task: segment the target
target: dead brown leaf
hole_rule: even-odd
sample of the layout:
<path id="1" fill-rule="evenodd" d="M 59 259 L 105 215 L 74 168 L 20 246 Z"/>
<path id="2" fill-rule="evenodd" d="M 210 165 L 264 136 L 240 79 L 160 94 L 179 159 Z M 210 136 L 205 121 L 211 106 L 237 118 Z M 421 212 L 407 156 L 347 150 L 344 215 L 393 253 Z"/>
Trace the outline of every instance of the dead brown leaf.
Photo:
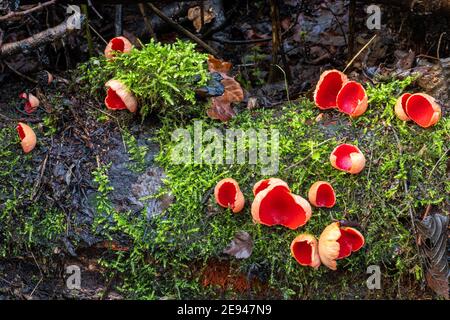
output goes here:
<path id="1" fill-rule="evenodd" d="M 238 259 L 246 259 L 250 257 L 252 253 L 253 247 L 253 241 L 251 237 L 247 232 L 243 231 L 238 231 L 235 235 L 234 239 L 232 240 L 230 244 L 223 252 L 226 254 L 233 256 Z"/>
<path id="2" fill-rule="evenodd" d="M 215 58 L 213 55 L 209 55 L 208 58 L 207 65 L 208 63 L 208 69 L 212 74 L 212 72 L 225 73 L 225 74 L 229 72 L 232 66 L 233 65 L 229 62 L 224 61 L 220 59 Z"/>
<path id="3" fill-rule="evenodd" d="M 191 8 L 188 10 L 188 19 L 192 21 L 195 29 L 198 33 L 200 31 L 202 27 L 201 8 L 200 6 L 196 6 Z M 204 24 L 210 23 L 216 16 L 216 13 L 214 12 L 212 7 L 208 7 L 210 8 L 205 9 L 203 13 L 204 13 Z"/>

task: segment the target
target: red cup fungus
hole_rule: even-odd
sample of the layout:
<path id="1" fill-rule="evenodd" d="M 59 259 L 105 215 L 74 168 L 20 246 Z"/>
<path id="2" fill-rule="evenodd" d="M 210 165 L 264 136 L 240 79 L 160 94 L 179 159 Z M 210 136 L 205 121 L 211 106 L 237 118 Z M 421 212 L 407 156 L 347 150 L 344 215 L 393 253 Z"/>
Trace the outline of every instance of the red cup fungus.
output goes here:
<path id="1" fill-rule="evenodd" d="M 407 121 L 411 120 L 406 113 L 406 104 L 407 100 L 411 97 L 411 94 L 409 93 L 403 93 L 397 100 L 394 109 L 396 115 L 399 119 L 403 121 Z"/>
<path id="2" fill-rule="evenodd" d="M 314 94 L 314 101 L 317 107 L 323 110 L 337 108 L 337 97 L 339 92 L 343 86 L 348 80 L 347 76 L 343 73 L 337 70 L 329 70 L 324 72 L 323 72 L 316 86 Z"/>
<path id="3" fill-rule="evenodd" d="M 427 128 L 436 124 L 441 116 L 441 109 L 440 105 L 436 102 L 434 98 L 424 93 L 417 93 L 412 95 L 408 98 L 406 102 L 406 106 L 405 110 L 408 117 L 417 124 L 423 128 Z"/>
<path id="4" fill-rule="evenodd" d="M 367 109 L 368 103 L 368 98 L 366 92 L 364 88 L 360 83 L 353 81 L 347 81 L 343 86 L 339 92 L 336 100 L 337 106 L 340 111 L 349 115 L 352 117 L 358 117 L 364 113 Z"/>
<path id="5" fill-rule="evenodd" d="M 136 98 L 132 92 L 121 82 L 117 80 L 110 80 L 104 85 L 107 89 L 107 95 L 105 99 L 105 103 L 107 108 L 111 110 L 122 110 L 127 109 L 131 112 L 136 112 L 138 103 Z"/>
<path id="6" fill-rule="evenodd" d="M 25 103 L 24 109 L 26 113 L 30 114 L 36 111 L 40 103 L 38 98 L 32 94 L 30 93 L 22 93 L 18 96 L 21 98 L 27 101 Z"/>
<path id="7" fill-rule="evenodd" d="M 309 201 L 313 206 L 318 207 L 323 207 L 330 208 L 334 206 L 336 202 L 335 192 L 331 184 L 327 182 L 323 181 L 316 181 L 310 188 L 308 193 L 308 197 Z"/>
<path id="8" fill-rule="evenodd" d="M 21 141 L 21 145 L 24 152 L 24 153 L 28 153 L 32 151 L 35 148 L 37 140 L 34 131 L 27 125 L 23 123 L 19 122 L 16 129 L 17 129 L 18 134 Z"/>
<path id="9" fill-rule="evenodd" d="M 251 211 L 254 222 L 268 226 L 281 225 L 291 229 L 296 229 L 301 226 L 302 226 L 310 219 L 312 212 L 311 207 L 308 201 L 301 197 L 291 193 L 286 183 L 282 182 L 271 184 L 264 189 L 258 192 L 252 204 Z"/>
<path id="10" fill-rule="evenodd" d="M 214 193 L 216 202 L 221 206 L 225 208 L 230 208 L 234 213 L 238 213 L 243 209 L 245 202 L 244 196 L 239 187 L 237 181 L 231 178 L 225 178 L 218 182 L 215 188 Z"/>
<path id="11" fill-rule="evenodd" d="M 133 46 L 130 41 L 126 38 L 122 36 L 120 36 L 114 38 L 110 40 L 106 47 L 104 51 L 105 57 L 108 59 L 113 59 L 117 52 L 124 53 L 130 52 Z"/>
<path id="12" fill-rule="evenodd" d="M 281 184 L 285 185 L 288 190 L 289 190 L 287 183 L 282 180 L 278 178 L 267 178 L 269 179 L 265 179 L 261 180 L 255 184 L 253 188 L 253 193 L 255 197 L 260 191 L 261 191 L 272 185 L 277 184 Z"/>
<path id="13" fill-rule="evenodd" d="M 330 156 L 330 161 L 332 166 L 337 169 L 343 171 L 347 172 L 351 174 L 356 174 L 360 172 L 364 169 L 365 165 L 365 157 L 361 152 L 358 147 L 350 144 L 341 144 L 335 148 L 332 152 Z"/>
<path id="14" fill-rule="evenodd" d="M 319 254 L 321 262 L 329 268 L 333 270 L 337 270 L 337 264 L 336 260 L 343 259 L 351 255 L 352 252 L 356 252 L 364 245 L 365 241 L 363 235 L 356 229 L 349 227 L 342 227 L 339 222 L 334 222 L 325 228 L 319 238 Z"/>
<path id="15" fill-rule="evenodd" d="M 290 247 L 292 255 L 299 264 L 303 266 L 309 266 L 317 269 L 321 264 L 319 255 L 318 250 L 318 243 L 316 239 L 313 235 L 307 234 L 300 234 L 293 240 Z"/>

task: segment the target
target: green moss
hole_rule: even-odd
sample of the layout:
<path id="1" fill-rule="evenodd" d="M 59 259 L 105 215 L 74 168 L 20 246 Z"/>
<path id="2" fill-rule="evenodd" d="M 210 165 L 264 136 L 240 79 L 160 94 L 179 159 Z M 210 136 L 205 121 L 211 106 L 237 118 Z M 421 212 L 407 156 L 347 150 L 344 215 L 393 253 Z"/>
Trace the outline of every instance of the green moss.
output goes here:
<path id="1" fill-rule="evenodd" d="M 131 230 L 123 229 L 133 241 L 134 248 L 130 256 L 121 254 L 115 264 L 116 269 L 129 272 L 131 266 L 131 277 L 125 277 L 123 289 L 133 297 L 215 297 L 212 289 L 201 287 L 194 265 L 222 256 L 222 252 L 237 231 L 244 230 L 250 233 L 254 241 L 254 249 L 250 259 L 232 262 L 233 272 L 248 272 L 255 269 L 282 297 L 339 298 L 346 296 L 357 297 L 367 292 L 365 284 L 367 266 L 375 264 L 383 268 L 383 283 L 392 283 L 392 288 L 384 288 L 383 297 L 396 297 L 396 283 L 407 277 L 422 277 L 421 264 L 416 251 L 411 227 L 410 212 L 417 217 L 427 205 L 448 203 L 448 177 L 445 160 L 446 146 L 450 132 L 450 120 L 444 117 L 435 127 L 425 130 L 413 124 L 399 121 L 392 112 L 395 99 L 412 80 L 408 79 L 367 89 L 372 99 L 369 110 L 362 118 L 353 121 L 342 115 L 328 123 L 314 121 L 321 112 L 308 101 L 303 100 L 278 110 L 244 111 L 226 125 L 203 118 L 204 131 L 208 128 L 227 129 L 278 129 L 280 133 L 279 153 L 280 162 L 278 176 L 288 182 L 294 192 L 305 197 L 311 184 L 318 180 L 326 180 L 332 183 L 337 193 L 337 205 L 331 209 L 314 209 L 312 219 L 303 227 L 294 231 L 279 227 L 270 228 L 252 223 L 250 205 L 253 198 L 251 190 L 254 183 L 267 176 L 261 174 L 262 164 L 174 164 L 170 153 L 180 145 L 171 139 L 174 128 L 173 120 L 166 120 L 158 135 L 161 149 L 156 161 L 164 168 L 167 175 L 166 188 L 177 198 L 166 214 L 147 223 L 137 222 Z M 349 258 L 338 262 L 340 272 L 332 272 L 323 267 L 317 271 L 299 266 L 290 255 L 289 246 L 293 238 L 301 232 L 309 232 L 317 236 L 333 219 L 358 221 L 367 240 L 364 248 Z M 234 214 L 217 206 L 211 197 L 204 207 L 201 201 L 221 178 L 232 177 L 239 182 L 248 202 L 243 212 Z M 344 142 L 357 144 L 367 158 L 366 169 L 357 175 L 349 175 L 332 168 L 329 162 L 329 154 L 336 145 Z M 195 125 L 191 124 L 185 128 L 192 133 Z"/>
<path id="2" fill-rule="evenodd" d="M 26 251 L 34 249 L 41 254 L 51 253 L 58 244 L 61 238 L 66 233 L 67 221 L 66 216 L 60 211 L 54 208 L 47 208 L 42 201 L 34 201 L 30 198 L 33 193 L 33 184 L 36 173 L 31 154 L 23 154 L 17 134 L 13 127 L 0 128 L 0 257 L 20 256 Z"/>
<path id="3" fill-rule="evenodd" d="M 152 41 L 139 49 L 134 48 L 130 53 L 117 55 L 114 60 L 107 60 L 103 57 L 93 58 L 88 62 L 79 66 L 77 73 L 79 77 L 81 88 L 95 96 L 104 96 L 105 92 L 103 88 L 105 83 L 111 79 L 121 80 L 133 92 L 139 101 L 140 112 L 144 118 L 150 112 L 175 115 L 176 116 L 194 114 L 198 114 L 204 109 L 195 99 L 195 86 L 204 86 L 209 78 L 206 64 L 207 56 L 195 50 L 195 44 L 179 40 L 172 44 L 163 44 Z"/>

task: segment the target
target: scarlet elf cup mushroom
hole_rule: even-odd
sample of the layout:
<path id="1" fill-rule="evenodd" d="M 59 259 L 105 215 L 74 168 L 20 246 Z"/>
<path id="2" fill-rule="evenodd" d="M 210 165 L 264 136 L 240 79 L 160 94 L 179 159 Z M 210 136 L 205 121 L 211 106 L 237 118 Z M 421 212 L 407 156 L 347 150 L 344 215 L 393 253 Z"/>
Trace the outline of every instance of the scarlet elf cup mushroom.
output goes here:
<path id="1" fill-rule="evenodd" d="M 411 120 L 423 128 L 427 128 L 436 124 L 439 120 L 441 116 L 441 109 L 440 105 L 436 102 L 434 98 L 424 93 L 417 93 L 412 95 L 407 99 L 405 108 L 406 114 Z"/>
<path id="2" fill-rule="evenodd" d="M 113 110 L 122 110 L 127 109 L 131 112 L 136 112 L 138 104 L 135 96 L 121 81 L 112 79 L 108 81 L 105 85 L 107 89 L 107 95 L 105 99 L 105 104 L 108 109 Z"/>
<path id="3" fill-rule="evenodd" d="M 355 252 L 362 248 L 365 242 L 363 235 L 357 230 L 353 228 L 341 226 L 339 222 L 334 222 L 325 228 L 320 236 L 319 240 L 318 249 L 321 262 L 329 268 L 333 270 L 337 270 L 337 264 L 336 260 L 343 259 L 351 255 L 352 252 Z"/>
<path id="4" fill-rule="evenodd" d="M 133 46 L 130 41 L 126 38 L 122 36 L 112 38 L 107 45 L 104 51 L 105 57 L 108 59 L 114 59 L 116 53 L 125 53 L 130 52 L 133 47 Z"/>
<path id="5" fill-rule="evenodd" d="M 28 153 L 32 151 L 35 147 L 37 142 L 36 136 L 33 130 L 27 125 L 23 123 L 19 122 L 16 129 L 17 129 L 18 134 L 21 141 L 21 145 L 24 152 L 24 153 Z"/>
<path id="6" fill-rule="evenodd" d="M 230 208 L 234 213 L 240 212 L 243 208 L 245 203 L 245 199 L 243 194 L 240 189 L 237 181 L 231 178 L 225 178 L 218 182 L 215 187 L 214 192 L 216 202 L 221 206 L 226 208 Z"/>
<path id="7" fill-rule="evenodd" d="M 316 86 L 314 94 L 314 101 L 317 107 L 323 110 L 337 108 L 337 98 L 338 94 L 342 87 L 348 80 L 347 76 L 343 73 L 337 70 L 329 70 L 324 72 L 323 72 Z"/>
<path id="8" fill-rule="evenodd" d="M 30 114 L 36 111 L 40 103 L 38 98 L 32 94 L 30 93 L 26 93 L 24 92 L 19 95 L 20 98 L 26 100 L 25 103 L 24 109 L 26 113 Z"/>
<path id="9" fill-rule="evenodd" d="M 331 184 L 327 182 L 323 181 L 316 181 L 310 188 L 308 194 L 308 199 L 311 204 L 316 207 L 323 207 L 330 208 L 334 206 L 336 202 L 335 192 Z"/>
<path id="10" fill-rule="evenodd" d="M 332 166 L 337 169 L 343 171 L 347 172 L 351 174 L 356 174 L 360 172 L 364 169 L 366 160 L 365 161 L 365 157 L 359 149 L 359 148 L 353 145 L 349 144 L 341 144 L 334 149 L 330 155 L 330 161 Z"/>
<path id="11" fill-rule="evenodd" d="M 436 124 L 439 120 L 441 116 L 441 109 L 440 105 L 436 102 L 434 98 L 424 93 L 414 93 L 416 94 L 405 93 L 398 98 L 396 103 L 394 109 L 396 115 L 400 120 L 407 121 L 411 120 L 423 128 L 427 128 Z"/>
<path id="12" fill-rule="evenodd" d="M 318 268 L 321 264 L 319 255 L 318 250 L 318 243 L 316 239 L 313 235 L 304 233 L 306 234 L 301 234 L 296 237 L 292 242 L 290 248 L 291 254 L 300 265 L 313 267 L 314 268 Z"/>
<path id="13" fill-rule="evenodd" d="M 363 114 L 367 110 L 368 102 L 368 98 L 364 87 L 359 83 L 355 81 L 349 81 L 345 74 L 337 70 L 329 70 L 324 72 L 323 72 L 316 86 L 314 94 L 314 101 L 317 107 L 322 110 L 331 109 L 336 109 L 353 117 L 357 117 Z"/>
<path id="14" fill-rule="evenodd" d="M 262 189 L 257 187 L 253 189 L 259 190 L 256 195 L 251 207 L 251 211 L 254 222 L 268 226 L 281 225 L 291 229 L 296 229 L 299 227 L 304 225 L 310 219 L 312 212 L 311 206 L 308 201 L 298 195 L 292 194 L 289 188 L 285 182 L 281 180 L 280 181 L 267 183 L 267 187 Z M 257 184 L 261 187 L 261 183 Z"/>

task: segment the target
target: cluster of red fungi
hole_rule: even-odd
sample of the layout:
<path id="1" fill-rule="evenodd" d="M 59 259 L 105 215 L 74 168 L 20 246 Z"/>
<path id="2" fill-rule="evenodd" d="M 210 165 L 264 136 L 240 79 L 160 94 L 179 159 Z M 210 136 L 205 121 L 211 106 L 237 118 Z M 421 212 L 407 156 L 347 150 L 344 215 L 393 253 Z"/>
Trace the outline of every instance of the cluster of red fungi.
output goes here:
<path id="1" fill-rule="evenodd" d="M 292 193 L 287 183 L 279 178 L 269 178 L 257 182 L 253 188 L 254 199 L 251 206 L 251 213 L 254 222 L 268 226 L 280 225 L 293 230 L 305 225 L 311 217 L 312 213 L 311 205 L 318 207 L 332 208 L 336 202 L 335 192 L 331 184 L 325 181 L 317 181 L 310 187 L 307 200 L 300 196 Z M 364 238 L 360 232 L 353 228 L 341 226 L 339 222 L 334 222 L 325 228 L 317 241 L 313 235 L 306 233 L 298 235 L 291 243 L 291 254 L 299 264 L 316 268 L 322 263 L 333 270 L 337 269 L 336 260 L 345 258 L 362 247 L 364 243 Z M 235 213 L 241 212 L 245 204 L 245 199 L 237 181 L 231 178 L 225 178 L 217 183 L 214 192 L 216 201 L 220 206 L 231 209 Z"/>
<path id="2" fill-rule="evenodd" d="M 254 199 L 251 206 L 253 222 L 268 226 L 280 225 L 293 230 L 305 225 L 311 217 L 312 213 L 311 205 L 317 207 L 332 208 L 336 202 L 336 195 L 333 186 L 327 181 L 318 181 L 311 185 L 308 194 L 308 200 L 298 195 L 292 193 L 287 183 L 278 178 L 269 178 L 256 183 L 253 188 Z M 322 264 L 333 270 L 337 269 L 337 260 L 345 258 L 362 248 L 365 242 L 363 235 L 355 228 L 344 226 L 339 222 L 333 222 L 324 229 L 318 241 L 313 234 L 303 233 L 294 238 L 290 247 L 291 254 L 300 265 L 317 268 Z M 329 70 L 322 74 L 317 84 L 314 94 L 314 102 L 320 110 L 336 109 L 354 118 L 361 116 L 367 110 L 368 99 L 365 89 L 361 84 L 355 81 L 349 81 L 346 75 L 337 70 Z M 432 97 L 423 93 L 410 94 L 406 93 L 399 98 L 395 107 L 395 114 L 403 121 L 413 121 L 422 127 L 429 127 L 435 124 L 441 116 L 441 108 Z M 330 153 L 330 164 L 337 169 L 352 174 L 358 174 L 364 169 L 366 160 L 364 155 L 357 146 L 349 144 L 341 144 Z M 237 181 L 231 178 L 227 178 L 218 182 L 215 188 L 215 199 L 220 206 L 231 209 L 235 213 L 239 212 L 244 208 L 245 200 Z"/>

